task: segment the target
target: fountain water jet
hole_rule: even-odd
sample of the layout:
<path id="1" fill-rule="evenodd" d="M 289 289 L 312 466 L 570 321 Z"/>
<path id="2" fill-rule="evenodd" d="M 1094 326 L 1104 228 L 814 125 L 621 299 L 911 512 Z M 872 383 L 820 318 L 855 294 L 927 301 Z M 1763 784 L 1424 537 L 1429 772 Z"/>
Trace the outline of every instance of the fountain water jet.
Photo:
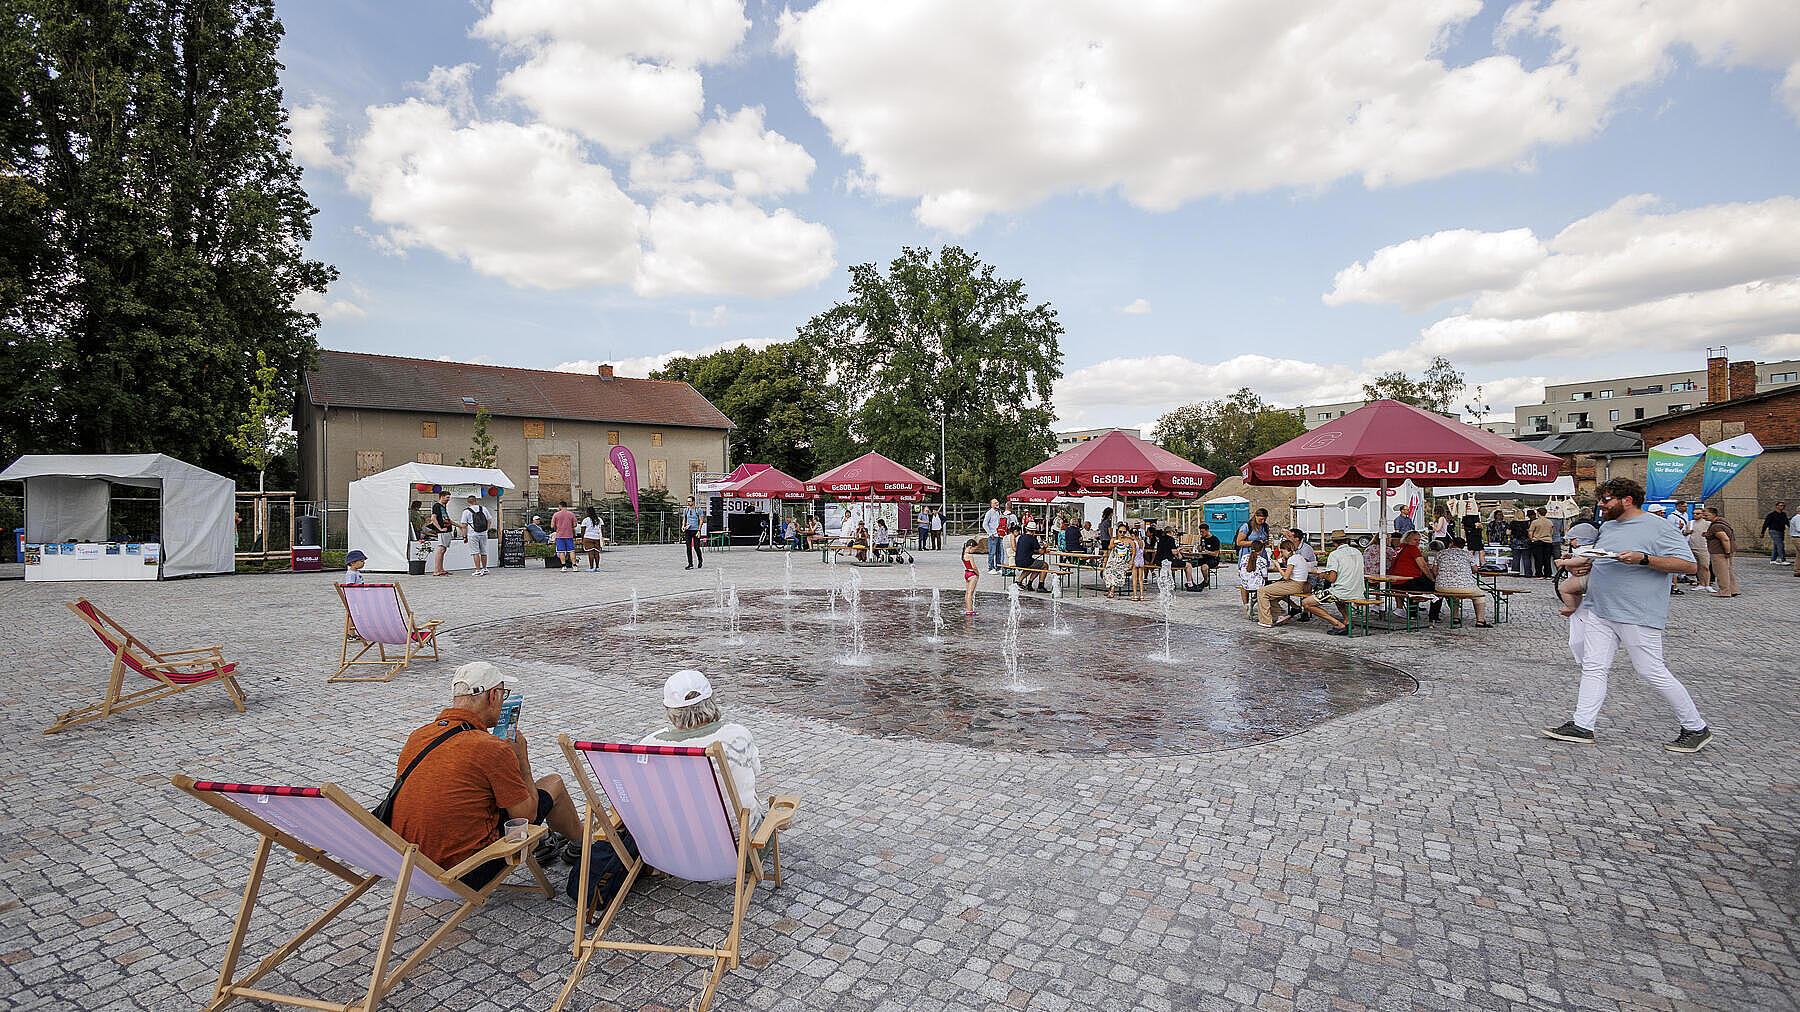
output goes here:
<path id="1" fill-rule="evenodd" d="M 1008 587 L 1008 607 L 1006 624 L 1002 645 L 1003 656 L 1008 677 L 1008 690 L 1016 692 L 1036 691 L 1037 686 L 1024 686 L 1019 679 L 1019 634 L 1020 600 L 1017 582 Z"/>
<path id="2" fill-rule="evenodd" d="M 933 630 L 932 634 L 926 638 L 928 642 L 936 644 L 943 642 L 942 632 L 944 624 L 944 619 L 941 612 L 941 588 L 933 588 L 931 592 L 931 602 L 929 610 L 929 616 L 932 622 Z"/>
<path id="3" fill-rule="evenodd" d="M 848 607 L 849 636 L 847 653 L 838 658 L 838 662 L 846 666 L 861 667 L 870 666 L 872 660 L 868 652 L 864 631 L 864 620 L 862 602 L 862 581 L 859 573 L 853 571 L 845 586 L 844 593 Z"/>
<path id="4" fill-rule="evenodd" d="M 636 632 L 639 627 L 639 598 L 638 589 L 634 586 L 631 590 L 631 619 L 629 624 L 625 628 L 630 631 Z"/>
<path id="5" fill-rule="evenodd" d="M 729 622 L 729 634 L 725 641 L 729 645 L 743 645 L 746 641 L 741 632 L 741 606 L 735 583 L 730 588 L 727 600 L 726 609 Z"/>
<path id="6" fill-rule="evenodd" d="M 793 577 L 793 556 L 791 552 L 784 556 L 784 581 L 783 600 L 794 600 L 792 585 Z"/>
<path id="7" fill-rule="evenodd" d="M 722 613 L 725 607 L 725 587 L 721 569 L 715 568 L 715 600 L 714 611 Z"/>
<path id="8" fill-rule="evenodd" d="M 1051 603 L 1051 613 L 1049 634 L 1059 636 L 1069 635 L 1072 631 L 1061 616 L 1061 604 L 1062 594 L 1060 581 L 1052 576 L 1050 585 Z"/>
<path id="9" fill-rule="evenodd" d="M 1171 615 L 1174 581 L 1170 564 L 1165 561 L 1157 577 L 1158 602 L 1163 624 L 1163 641 L 1161 653 L 1152 653 L 1149 658 L 1160 663 L 1171 664 L 1176 662 L 1171 647 Z"/>
<path id="10" fill-rule="evenodd" d="M 915 565 L 913 561 L 909 559 L 908 568 L 910 587 L 908 593 L 902 596 L 901 600 L 921 600 L 919 584 Z"/>

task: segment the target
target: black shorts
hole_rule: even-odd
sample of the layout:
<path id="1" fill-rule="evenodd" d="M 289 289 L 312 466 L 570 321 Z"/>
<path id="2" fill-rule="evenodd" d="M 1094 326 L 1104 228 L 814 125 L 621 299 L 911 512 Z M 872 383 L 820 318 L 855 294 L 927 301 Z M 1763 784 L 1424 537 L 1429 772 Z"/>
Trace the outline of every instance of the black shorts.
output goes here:
<path id="1" fill-rule="evenodd" d="M 505 859 L 496 859 L 479 866 L 462 876 L 462 882 L 473 889 L 479 890 L 487 885 L 507 868 Z M 554 805 L 551 795 L 545 790 L 537 789 L 538 802 L 536 816 L 530 821 L 534 824 L 543 824 Z M 505 830 L 505 824 L 511 817 L 504 813 L 498 818 L 498 828 L 503 836 Z"/>

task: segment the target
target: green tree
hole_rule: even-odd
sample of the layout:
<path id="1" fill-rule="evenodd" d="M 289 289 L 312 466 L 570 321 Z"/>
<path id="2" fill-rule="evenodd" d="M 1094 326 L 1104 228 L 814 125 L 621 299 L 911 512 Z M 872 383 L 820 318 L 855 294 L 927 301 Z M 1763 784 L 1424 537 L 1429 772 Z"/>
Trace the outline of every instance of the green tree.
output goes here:
<path id="1" fill-rule="evenodd" d="M 1415 380 L 1402 371 L 1389 372 L 1364 385 L 1364 396 L 1366 400 L 1393 399 L 1427 410 L 1445 414 L 1453 413 L 1451 406 L 1464 387 L 1464 377 L 1445 356 L 1435 356 L 1419 379 Z"/>
<path id="2" fill-rule="evenodd" d="M 652 379 L 686 381 L 737 425 L 730 435 L 732 461 L 769 464 L 803 481 L 842 461 L 850 445 L 845 422 L 835 409 L 842 398 L 829 382 L 825 363 L 796 342 L 781 342 L 755 351 L 744 344 L 700 357 L 677 357 L 650 375 Z"/>
<path id="3" fill-rule="evenodd" d="M 1218 474 L 1222 478 L 1237 475 L 1247 461 L 1307 431 L 1298 411 L 1274 408 L 1249 388 L 1241 388 L 1229 397 L 1183 406 L 1163 415 L 1152 430 L 1151 439 L 1166 449 Z"/>
<path id="4" fill-rule="evenodd" d="M 799 329 L 802 346 L 826 365 L 842 399 L 838 407 L 854 442 L 935 478 L 940 473 L 940 418 L 948 446 L 947 491 L 951 500 L 978 501 L 1018 489 L 1020 472 L 1053 453 L 1051 387 L 1062 374 L 1059 339 L 1063 329 L 1049 303 L 1031 304 L 1022 280 L 998 278 L 994 267 L 954 245 L 933 256 L 929 250 L 906 247 L 884 272 L 875 264 L 852 266 L 849 296 Z"/>
<path id="5" fill-rule="evenodd" d="M 261 368 L 277 369 L 276 403 L 292 403 L 300 376 L 315 352 L 317 317 L 292 308 L 301 292 L 324 290 L 336 272 L 304 255 L 314 213 L 288 149 L 277 58 L 282 29 L 269 0 L 13 0 L 0 15 L 0 234 L 0 372 L 8 377 L 0 418 L 0 445 L 9 451 L 167 452 L 220 471 L 238 472 L 232 438 Z"/>
<path id="6" fill-rule="evenodd" d="M 291 414 L 280 399 L 281 383 L 279 370 L 268 363 L 266 353 L 259 350 L 256 355 L 258 365 L 250 401 L 230 439 L 242 462 L 255 470 L 258 477 L 258 492 L 265 491 L 264 479 L 271 463 L 287 453 L 296 438 L 289 424 Z"/>
<path id="7" fill-rule="evenodd" d="M 479 468 L 493 468 L 497 466 L 498 448 L 488 431 L 491 416 L 484 407 L 478 406 L 473 420 L 471 449 L 469 455 L 458 459 L 457 466 Z"/>

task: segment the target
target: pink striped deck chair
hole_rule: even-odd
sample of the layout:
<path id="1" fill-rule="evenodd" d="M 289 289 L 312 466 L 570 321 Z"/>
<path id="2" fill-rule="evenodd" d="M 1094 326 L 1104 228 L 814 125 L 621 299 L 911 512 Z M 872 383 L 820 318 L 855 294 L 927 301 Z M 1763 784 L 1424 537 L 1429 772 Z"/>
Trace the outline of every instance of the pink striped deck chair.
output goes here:
<path id="1" fill-rule="evenodd" d="M 203 1012 L 217 1012 L 240 998 L 338 1012 L 374 1012 L 385 995 L 410 972 L 471 912 L 482 905 L 520 863 L 536 877 L 537 886 L 513 885 L 505 888 L 534 889 L 548 899 L 555 895 L 546 876 L 530 855 L 547 828 L 532 825 L 523 844 L 498 840 L 452 868 L 444 870 L 378 820 L 334 784 L 311 787 L 270 786 L 202 781 L 179 775 L 171 779 L 176 787 L 251 829 L 262 837 L 213 993 Z M 253 987 L 383 878 L 394 882 L 394 894 L 377 948 L 366 994 L 347 1002 L 263 990 Z M 352 887 L 348 893 L 242 977 L 234 978 L 270 854 L 276 844 L 288 849 L 301 862 L 317 866 Z M 408 894 L 460 903 L 454 913 L 390 974 L 387 969 Z M 510 866 L 480 889 L 471 889 L 460 877 L 490 860 L 502 859 Z"/>
<path id="2" fill-rule="evenodd" d="M 429 645 L 433 660 L 440 659 L 436 635 L 442 619 L 420 624 L 410 609 L 399 586 L 391 583 L 335 584 L 345 608 L 345 621 L 339 669 L 328 681 L 390 681 Z M 384 667 L 382 674 L 348 675 L 344 673 L 360 666 Z M 363 645 L 353 657 L 348 648 L 358 640 Z M 378 651 L 379 660 L 362 658 L 372 649 Z M 391 659 L 386 652 L 391 647 L 399 653 Z"/>
<path id="3" fill-rule="evenodd" d="M 752 812 L 739 801 L 720 744 L 706 748 L 577 742 L 564 733 L 559 740 L 587 800 L 575 934 L 575 968 L 552 1009 L 560 1012 L 575 992 L 590 960 L 600 951 L 664 952 L 713 959 L 714 966 L 698 1002 L 698 1012 L 708 1010 L 724 972 L 739 965 L 741 925 L 756 884 L 765 878 L 761 857 L 765 849 L 771 858 L 773 886 L 782 884 L 778 833 L 790 823 L 801 799 L 796 795 L 775 795 L 754 834 L 748 831 Z M 609 940 L 604 937 L 635 881 L 646 866 L 679 878 L 703 882 L 734 881 L 732 918 L 726 939 L 719 946 L 671 945 Z M 628 872 L 606 911 L 590 910 L 586 870 L 597 840 L 613 847 Z M 640 856 L 632 858 L 603 807 L 603 803 L 632 835 Z M 590 936 L 585 928 L 595 914 L 600 920 Z"/>
<path id="4" fill-rule="evenodd" d="M 224 662 L 220 645 L 158 653 L 85 599 L 66 605 L 93 630 L 113 656 L 106 696 L 102 701 L 63 713 L 44 733 L 48 735 L 214 681 L 221 685 L 239 713 L 244 712 L 245 695 L 233 676 L 238 664 Z M 153 685 L 130 692 L 123 691 L 127 669 L 152 681 Z"/>

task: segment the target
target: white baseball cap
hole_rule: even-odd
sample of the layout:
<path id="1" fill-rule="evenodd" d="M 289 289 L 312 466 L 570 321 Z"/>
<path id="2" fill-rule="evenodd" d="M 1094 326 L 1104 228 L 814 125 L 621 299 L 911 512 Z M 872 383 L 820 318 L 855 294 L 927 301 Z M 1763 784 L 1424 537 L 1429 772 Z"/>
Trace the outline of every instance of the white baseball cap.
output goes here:
<path id="1" fill-rule="evenodd" d="M 472 661 L 458 667 L 452 677 L 452 696 L 477 695 L 502 685 L 514 690 L 519 689 L 518 677 L 504 672 L 494 664 L 484 661 Z"/>
<path id="2" fill-rule="evenodd" d="M 676 672 L 667 679 L 663 690 L 665 706 L 672 708 L 687 706 L 712 697 L 712 688 L 709 681 L 701 672 L 691 669 L 685 669 Z"/>
<path id="3" fill-rule="evenodd" d="M 1666 507 L 1660 503 L 1653 503 L 1646 507 L 1647 511 L 1655 513 L 1662 513 L 1666 512 Z"/>

